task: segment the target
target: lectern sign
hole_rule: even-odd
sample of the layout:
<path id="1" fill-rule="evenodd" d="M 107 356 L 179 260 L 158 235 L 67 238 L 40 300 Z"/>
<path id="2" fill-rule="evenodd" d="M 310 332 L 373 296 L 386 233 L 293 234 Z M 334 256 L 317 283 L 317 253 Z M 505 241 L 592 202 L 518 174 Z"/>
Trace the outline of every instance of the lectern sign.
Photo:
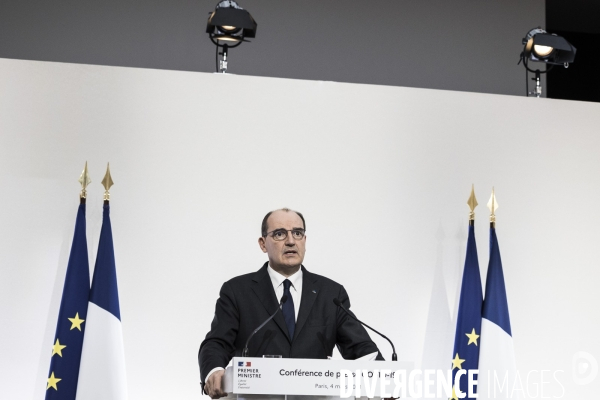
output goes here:
<path id="1" fill-rule="evenodd" d="M 387 377 L 388 383 L 397 371 L 401 370 L 410 372 L 411 363 L 399 362 L 298 359 L 235 357 L 233 361 L 233 367 L 227 369 L 225 376 L 225 389 L 228 393 L 241 394 L 300 395 L 339 396 L 343 388 L 347 392 L 356 389 L 347 387 L 349 381 L 342 379 L 341 371 L 349 371 L 370 378 L 374 385 L 371 389 L 380 391 L 379 382 L 385 382 L 387 379 L 377 379 L 377 377 Z M 363 388 L 363 396 L 367 394 Z"/>

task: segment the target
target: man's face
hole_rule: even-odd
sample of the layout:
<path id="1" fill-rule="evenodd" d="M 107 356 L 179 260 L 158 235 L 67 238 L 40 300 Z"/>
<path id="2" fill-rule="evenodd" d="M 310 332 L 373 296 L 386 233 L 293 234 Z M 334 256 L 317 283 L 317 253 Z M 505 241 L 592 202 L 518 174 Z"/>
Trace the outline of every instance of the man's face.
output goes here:
<path id="1" fill-rule="evenodd" d="M 270 233 L 264 238 L 259 238 L 259 244 L 263 252 L 267 253 L 271 267 L 276 271 L 286 275 L 290 275 L 298 270 L 298 268 L 303 262 L 305 251 L 306 236 L 299 240 L 294 238 L 291 232 L 287 232 L 287 236 L 284 240 L 276 241 Z M 272 213 L 267 220 L 268 233 L 280 229 L 288 230 L 299 229 L 304 229 L 302 220 L 294 211 L 283 211 L 279 210 Z"/>

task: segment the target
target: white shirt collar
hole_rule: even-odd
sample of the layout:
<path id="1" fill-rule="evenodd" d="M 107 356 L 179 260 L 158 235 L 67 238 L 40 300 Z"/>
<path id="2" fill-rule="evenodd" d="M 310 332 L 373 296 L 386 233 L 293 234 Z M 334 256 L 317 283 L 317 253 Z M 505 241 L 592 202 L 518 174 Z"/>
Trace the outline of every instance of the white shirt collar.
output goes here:
<path id="1" fill-rule="evenodd" d="M 267 270 L 273 284 L 274 288 L 279 287 L 283 282 L 286 279 L 290 280 L 293 288 L 297 290 L 297 285 L 302 279 L 302 267 L 297 272 L 286 278 L 285 276 L 279 273 L 272 268 L 269 263 Z"/>

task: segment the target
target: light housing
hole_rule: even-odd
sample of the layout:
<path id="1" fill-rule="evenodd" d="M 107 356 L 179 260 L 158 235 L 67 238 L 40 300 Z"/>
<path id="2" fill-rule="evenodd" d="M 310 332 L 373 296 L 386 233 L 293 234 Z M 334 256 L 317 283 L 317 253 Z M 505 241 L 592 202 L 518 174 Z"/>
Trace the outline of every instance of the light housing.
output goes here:
<path id="1" fill-rule="evenodd" d="M 206 30 L 214 44 L 218 45 L 218 41 L 233 42 L 239 44 L 247 38 L 254 38 L 256 34 L 257 24 L 248 11 L 239 6 L 235 0 L 223 0 L 218 3 L 214 11 L 210 15 L 207 24 Z"/>
<path id="2" fill-rule="evenodd" d="M 564 38 L 555 34 L 549 34 L 540 27 L 530 30 L 523 40 L 524 49 L 523 54 L 524 59 L 538 62 L 542 62 L 553 65 L 562 65 L 573 62 L 576 54 L 576 48 L 572 45 Z"/>

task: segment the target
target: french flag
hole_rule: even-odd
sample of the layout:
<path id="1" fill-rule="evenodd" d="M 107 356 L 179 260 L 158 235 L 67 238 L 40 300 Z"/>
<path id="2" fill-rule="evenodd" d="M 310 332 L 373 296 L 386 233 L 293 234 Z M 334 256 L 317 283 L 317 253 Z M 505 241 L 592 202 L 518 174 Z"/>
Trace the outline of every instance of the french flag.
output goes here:
<path id="1" fill-rule="evenodd" d="M 490 229 L 490 254 L 483 307 L 481 331 L 481 345 L 479 358 L 478 393 L 479 399 L 518 399 L 521 388 L 518 382 L 514 349 L 505 284 L 499 248 L 494 223 Z"/>
<path id="2" fill-rule="evenodd" d="M 127 400 L 125 361 L 116 272 L 110 215 L 110 208 L 106 200 L 103 212 L 103 222 L 100 237 L 98 251 L 88 305 L 87 320 L 87 325 L 83 344 L 76 400 Z"/>

